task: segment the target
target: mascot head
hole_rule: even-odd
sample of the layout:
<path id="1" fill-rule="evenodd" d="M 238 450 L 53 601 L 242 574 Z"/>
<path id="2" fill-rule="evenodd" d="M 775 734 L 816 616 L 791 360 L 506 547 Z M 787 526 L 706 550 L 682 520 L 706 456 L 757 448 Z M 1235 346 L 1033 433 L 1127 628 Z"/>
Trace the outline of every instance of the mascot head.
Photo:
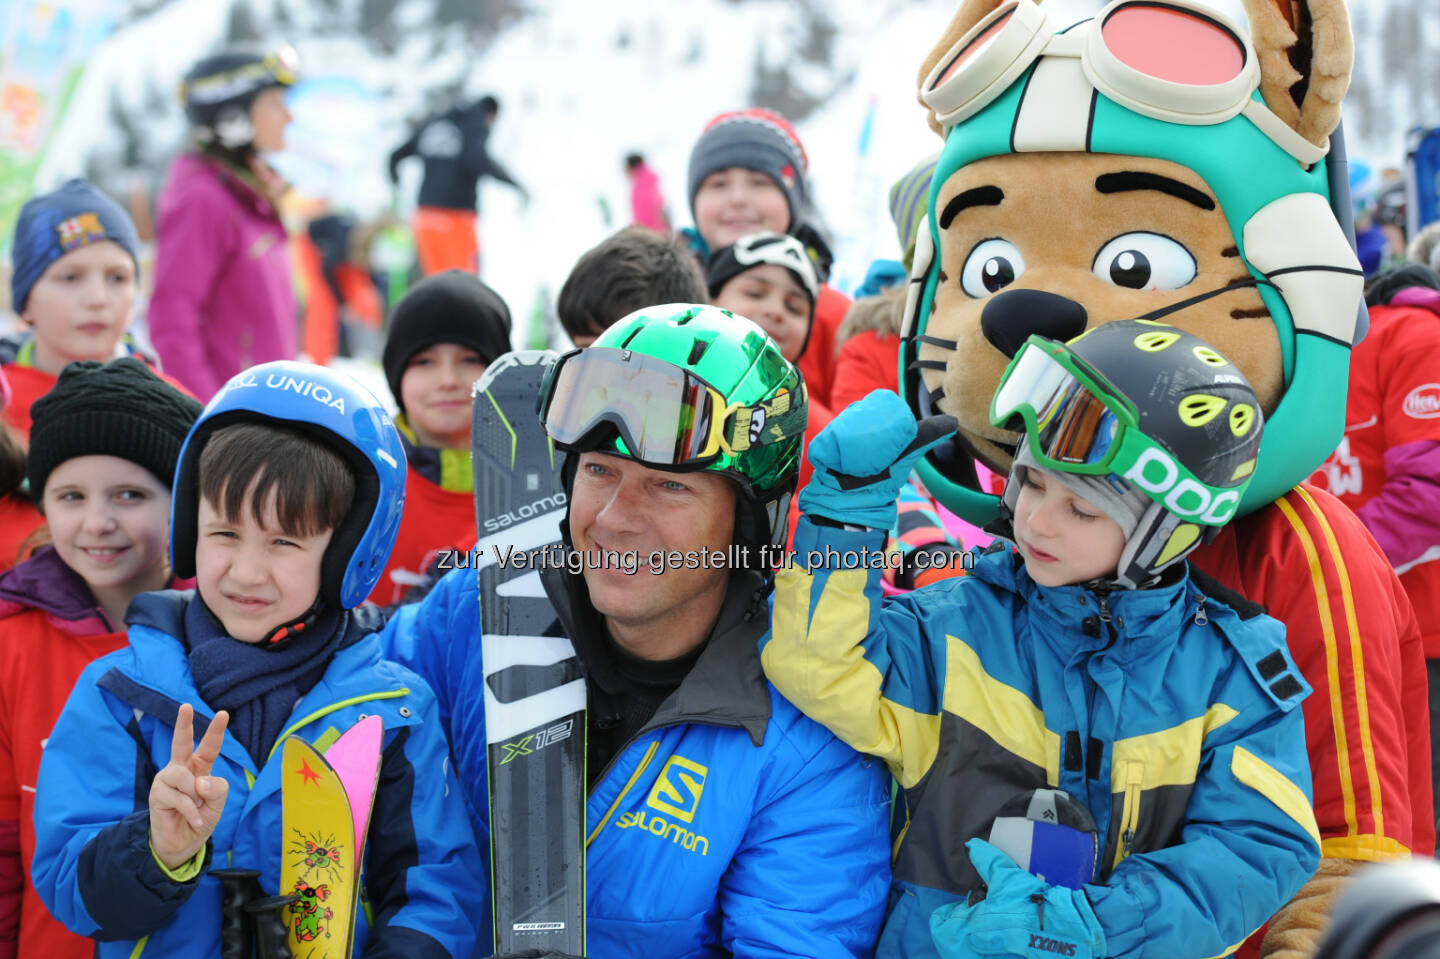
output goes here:
<path id="1" fill-rule="evenodd" d="M 1331 206 L 1332 193 L 1345 208 L 1343 158 L 1327 160 L 1351 66 L 1350 34 L 1342 0 L 1247 0 L 1253 41 L 1222 17 L 1185 0 L 1113 0 L 1094 18 L 1059 30 L 1032 0 L 965 0 L 920 70 L 919 98 L 945 143 L 931 186 L 929 216 L 917 235 L 903 330 L 901 390 L 917 416 L 951 412 L 960 423 L 956 439 L 927 456 L 920 469 L 927 486 L 945 505 L 975 523 L 995 515 L 996 498 L 977 489 L 973 459 L 1008 474 L 1017 435 L 989 424 L 989 402 L 1011 358 L 1031 333 L 1066 341 L 1102 323 L 1141 318 L 1175 325 L 1207 340 L 1238 365 L 1257 391 L 1269 424 L 1255 475 L 1240 509 L 1248 513 L 1302 480 L 1336 447 L 1343 430 L 1349 352 L 1361 325 L 1362 273 L 1345 231 Z"/>

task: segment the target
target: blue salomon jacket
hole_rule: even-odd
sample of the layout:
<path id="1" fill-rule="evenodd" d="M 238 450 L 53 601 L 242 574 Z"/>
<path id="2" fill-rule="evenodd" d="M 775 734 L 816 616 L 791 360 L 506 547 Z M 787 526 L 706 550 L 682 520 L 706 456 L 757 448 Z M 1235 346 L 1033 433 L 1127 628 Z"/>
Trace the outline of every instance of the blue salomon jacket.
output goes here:
<path id="1" fill-rule="evenodd" d="M 890 879 L 887 827 L 889 787 L 883 764 L 859 755 L 778 695 L 761 673 L 757 643 L 767 624 L 760 577 L 737 573 L 705 650 L 680 686 L 615 758 L 590 792 L 587 803 L 587 956 L 593 959 L 684 957 L 850 957 L 871 955 L 881 925 Z M 489 834 L 478 584 L 474 571 L 454 570 L 420 604 L 402 607 L 382 634 L 388 653 L 431 681 L 452 738 L 458 774 L 481 837 Z M 541 576 L 567 635 L 577 620 L 575 577 L 551 568 Z M 583 662 L 586 643 L 575 642 Z"/>
<path id="2" fill-rule="evenodd" d="M 1018 554 L 1002 549 L 980 557 L 972 574 L 881 602 L 879 568 L 837 568 L 841 561 L 880 548 L 884 534 L 816 526 L 806 517 L 794 540 L 798 563 L 779 572 L 771 636 L 762 649 L 763 666 L 780 691 L 859 750 L 884 758 L 905 792 L 910 819 L 896 851 L 891 911 L 877 953 L 882 956 L 935 956 L 929 923 L 932 912 L 980 887 L 963 844 L 972 837 L 987 838 L 991 823 L 1006 803 L 1041 787 L 1062 788 L 1090 809 L 1100 832 L 1099 878 L 1083 887 L 1106 937 L 1106 955 L 1137 959 L 1226 955 L 1292 897 L 1317 868 L 1319 851 L 1300 703 L 1309 690 L 1285 650 L 1283 624 L 1262 614 L 1246 618 L 1198 589 L 1182 565 L 1178 581 L 1151 589 L 1096 592 L 1081 586 L 1039 587 L 1027 576 Z"/>
<path id="3" fill-rule="evenodd" d="M 75 932 L 100 940 L 97 957 L 218 959 L 221 947 L 221 884 L 207 873 L 180 884 L 162 874 L 149 846 L 148 791 L 159 768 L 168 763 L 178 705 L 192 703 L 197 740 L 214 715 L 195 687 L 179 636 L 185 602 L 197 601 L 192 592 L 142 594 L 130 608 L 129 646 L 93 662 L 81 676 L 45 748 L 37 789 L 33 883 L 50 912 Z M 347 627 L 367 634 L 336 653 L 322 679 L 301 699 L 267 762 L 258 766 L 236 739 L 227 735 L 212 772 L 230 783 L 225 809 L 207 848 L 206 867 L 256 868 L 266 894 L 277 892 L 283 851 L 280 746 L 293 733 L 312 743 L 331 740 L 367 714 L 383 717 L 384 747 L 364 862 L 354 955 L 374 959 L 469 957 L 477 934 L 475 918 L 488 896 L 488 886 L 458 790 L 451 790 L 447 749 L 431 692 L 419 676 L 382 658 L 379 638 L 360 623 L 378 626 L 378 618 L 357 610 Z"/>

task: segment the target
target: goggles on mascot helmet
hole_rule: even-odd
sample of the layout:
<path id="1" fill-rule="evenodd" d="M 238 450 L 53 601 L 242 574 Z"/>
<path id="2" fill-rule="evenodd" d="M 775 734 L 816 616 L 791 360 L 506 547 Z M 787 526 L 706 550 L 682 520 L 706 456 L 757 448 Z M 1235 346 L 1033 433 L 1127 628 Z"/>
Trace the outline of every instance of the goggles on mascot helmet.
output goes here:
<path id="1" fill-rule="evenodd" d="M 614 427 L 630 456 L 648 466 L 666 469 L 701 469 L 767 442 L 780 442 L 803 435 L 805 423 L 804 393 L 784 393 L 753 406 L 726 402 L 720 392 L 695 374 L 661 359 L 624 348 L 592 347 L 563 355 L 549 372 L 541 395 L 540 416 L 545 429 L 556 445 L 571 452 L 593 449 L 603 423 Z M 767 424 L 779 432 L 763 431 L 759 428 Z"/>
<path id="2" fill-rule="evenodd" d="M 1255 95 L 1261 79 L 1258 59 L 1246 36 L 1217 13 L 1181 0 L 1112 0 L 1096 18 L 1061 33 L 1053 33 L 1046 13 L 1031 0 L 1009 0 L 961 37 L 925 78 L 921 98 L 946 128 L 970 117 L 1002 95 L 1022 73 L 1043 55 L 1079 57 L 1087 79 L 1097 91 L 1129 110 L 1159 120 L 1187 125 L 1219 124 L 1243 112 L 1271 141 L 1302 163 L 1310 165 L 1324 157 L 1329 147 L 1314 145 L 1287 126 Z"/>
<path id="3" fill-rule="evenodd" d="M 1023 422 L 1024 440 L 1039 465 L 1062 473 L 1099 476 L 1112 474 L 1136 481 L 1153 495 L 1162 488 L 1181 506 L 1187 494 L 1206 508 L 1185 511 L 1193 523 L 1218 527 L 1232 519 L 1249 480 L 1249 474 L 1236 484 L 1218 487 L 1203 480 L 1142 430 L 1137 406 L 1065 344 L 1032 334 L 1020 348 L 1004 374 L 991 404 L 990 423 L 1011 430 Z M 1245 433 L 1255 426 L 1255 408 L 1235 405 L 1231 410 L 1231 431 Z M 1204 416 L 1209 410 L 1196 408 L 1195 415 Z M 1226 362 L 1207 347 L 1216 361 Z"/>

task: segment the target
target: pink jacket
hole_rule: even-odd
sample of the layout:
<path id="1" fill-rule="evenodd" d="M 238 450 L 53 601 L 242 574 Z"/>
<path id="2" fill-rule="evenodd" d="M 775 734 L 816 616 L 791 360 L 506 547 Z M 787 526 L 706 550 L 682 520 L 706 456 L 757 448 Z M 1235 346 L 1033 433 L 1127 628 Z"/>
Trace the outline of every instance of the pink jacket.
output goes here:
<path id="1" fill-rule="evenodd" d="M 155 286 L 148 313 L 149 334 L 165 371 L 176 378 L 204 403 L 235 373 L 259 363 L 296 357 L 298 316 L 291 280 L 284 226 L 275 208 L 237 173 L 211 158 L 194 152 L 177 157 L 158 200 Z"/>
<path id="2" fill-rule="evenodd" d="M 636 224 L 664 233 L 671 232 L 671 225 L 660 188 L 657 174 L 647 164 L 641 163 L 631 171 L 631 197 L 632 221 Z"/>

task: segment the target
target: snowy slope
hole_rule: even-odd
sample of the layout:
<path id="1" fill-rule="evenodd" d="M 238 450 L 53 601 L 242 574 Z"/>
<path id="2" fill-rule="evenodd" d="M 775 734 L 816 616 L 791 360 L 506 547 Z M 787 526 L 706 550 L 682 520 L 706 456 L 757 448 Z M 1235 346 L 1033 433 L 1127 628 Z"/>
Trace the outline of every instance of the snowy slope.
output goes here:
<path id="1" fill-rule="evenodd" d="M 812 190 L 837 239 L 836 285 L 852 288 L 873 256 L 895 256 L 899 250 L 884 202 L 890 183 L 938 145 L 914 99 L 915 68 L 955 10 L 953 0 L 838 0 L 823 6 L 837 30 L 827 64 L 804 61 L 805 19 L 801 5 L 774 0 L 697 0 L 660 6 L 652 0 L 546 0 L 532 4 L 532 14 L 506 30 L 479 55 L 454 34 L 427 29 L 421 0 L 407 0 L 396 15 L 404 24 L 393 56 L 378 55 L 357 38 L 327 28 L 334 4 L 286 0 L 289 33 L 309 77 L 343 77 L 366 92 L 364 97 L 297 126 L 282 167 L 312 193 L 326 192 L 336 204 L 369 216 L 392 206 L 392 192 L 384 170 L 388 151 L 407 134 L 406 118 L 423 112 L 428 89 L 459 81 L 470 96 L 493 91 L 504 105 L 490 148 L 532 192 L 533 203 L 523 210 L 515 192 L 487 180 L 482 190 L 484 277 L 508 299 L 520 328 L 540 297 L 550 302 L 577 256 L 629 218 L 621 158 L 632 150 L 644 151 L 659 172 L 676 223 L 689 223 L 685 180 L 688 149 L 708 118 L 748 103 L 755 62 L 788 66 L 793 80 L 823 103 L 796 125 L 810 155 Z M 39 176 L 42 190 L 83 171 L 88 154 L 116 148 L 105 118 L 112 96 L 132 105 L 160 99 L 166 101 L 146 114 L 146 133 L 158 157 L 177 147 L 185 129 L 172 95 L 190 62 L 222 42 L 230 6 L 211 0 L 174 0 L 158 12 L 121 29 L 96 52 Z M 1095 2 L 1063 0 L 1045 4 L 1057 20 L 1077 19 L 1099 9 Z M 406 169 L 400 193 L 402 210 L 412 203 L 419 170 Z M 253 19 L 262 25 L 275 12 L 277 0 L 252 0 Z M 867 156 L 858 155 L 861 132 L 873 104 L 873 127 Z M 1227 0 L 1218 7 L 1236 16 L 1239 0 Z"/>

